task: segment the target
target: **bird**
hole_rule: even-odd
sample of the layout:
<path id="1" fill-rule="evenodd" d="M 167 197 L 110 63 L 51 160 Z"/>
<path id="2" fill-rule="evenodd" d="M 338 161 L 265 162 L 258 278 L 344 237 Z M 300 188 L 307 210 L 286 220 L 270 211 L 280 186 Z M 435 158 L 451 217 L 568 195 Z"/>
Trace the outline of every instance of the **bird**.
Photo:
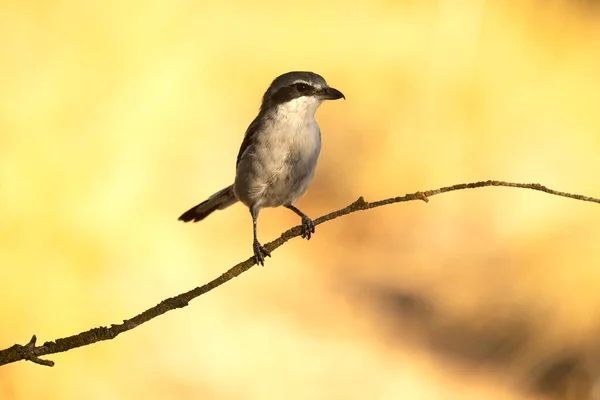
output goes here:
<path id="1" fill-rule="evenodd" d="M 261 209 L 282 206 L 292 211 L 301 218 L 301 236 L 309 241 L 315 230 L 315 223 L 294 205 L 306 192 L 314 176 L 318 158 L 321 150 L 321 131 L 315 119 L 315 112 L 325 100 L 346 99 L 341 91 L 329 86 L 323 77 L 317 73 L 306 71 L 291 71 L 283 74 L 275 78 L 264 93 L 258 114 L 246 130 L 237 158 L 234 183 L 215 193 L 206 200 L 183 213 L 178 219 L 185 222 L 199 222 L 218 209 L 222 210 L 238 202 L 242 203 L 249 209 L 253 224 L 253 243 L 254 263 L 264 266 L 265 256 L 271 257 L 270 251 L 259 242 L 257 232 L 257 221 Z"/>

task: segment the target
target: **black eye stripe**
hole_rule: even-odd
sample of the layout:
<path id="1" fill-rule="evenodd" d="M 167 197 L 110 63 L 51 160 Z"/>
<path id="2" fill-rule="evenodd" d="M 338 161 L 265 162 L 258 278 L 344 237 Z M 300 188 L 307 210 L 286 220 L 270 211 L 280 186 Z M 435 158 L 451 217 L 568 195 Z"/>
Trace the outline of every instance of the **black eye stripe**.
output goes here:
<path id="1" fill-rule="evenodd" d="M 309 84 L 304 82 L 296 82 L 289 85 L 280 87 L 273 91 L 268 91 L 263 99 L 263 108 L 269 108 L 290 101 L 296 98 L 307 96 L 311 96 L 315 94 L 317 90 L 316 88 Z"/>
<path id="2" fill-rule="evenodd" d="M 308 84 L 300 82 L 300 83 L 295 84 L 296 90 L 300 93 L 305 93 L 309 91 L 310 87 Z"/>

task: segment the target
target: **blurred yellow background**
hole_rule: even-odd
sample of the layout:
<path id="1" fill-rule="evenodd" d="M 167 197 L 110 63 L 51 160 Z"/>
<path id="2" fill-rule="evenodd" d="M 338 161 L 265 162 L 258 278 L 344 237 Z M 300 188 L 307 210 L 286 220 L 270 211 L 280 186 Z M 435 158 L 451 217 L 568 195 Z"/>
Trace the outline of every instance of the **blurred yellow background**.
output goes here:
<path id="1" fill-rule="evenodd" d="M 315 182 L 298 206 L 312 218 L 349 204 L 361 195 L 373 200 L 470 181 L 493 179 L 541 183 L 556 189 L 599 197 L 600 160 L 600 12 L 592 1 L 512 0 L 500 2 L 478 0 L 243 2 L 154 1 L 7 1 L 1 2 L 0 27 L 0 348 L 27 342 L 34 332 L 41 343 L 123 320 L 171 296 L 207 282 L 251 254 L 251 219 L 241 204 L 193 225 L 176 221 L 182 212 L 233 181 L 236 154 L 244 131 L 257 112 L 261 96 L 273 78 L 290 70 L 315 70 L 346 95 L 347 101 L 326 102 L 317 113 L 324 141 Z M 600 312 L 600 207 L 520 189 L 486 188 L 435 196 L 431 201 L 406 203 L 351 215 L 320 226 L 311 242 L 296 239 L 275 252 L 263 268 L 255 268 L 182 309 L 167 314 L 110 341 L 47 357 L 57 363 L 53 369 L 23 362 L 0 367 L 0 399 L 451 399 L 600 398 Z M 258 237 L 266 243 L 300 221 L 292 212 L 280 209 L 261 212 Z"/>

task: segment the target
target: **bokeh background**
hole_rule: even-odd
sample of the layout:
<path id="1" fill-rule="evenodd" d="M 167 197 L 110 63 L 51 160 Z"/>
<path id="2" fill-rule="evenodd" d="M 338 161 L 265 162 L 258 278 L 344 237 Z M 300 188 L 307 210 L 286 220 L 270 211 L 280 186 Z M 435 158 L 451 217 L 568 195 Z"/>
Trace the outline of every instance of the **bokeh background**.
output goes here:
<path id="1" fill-rule="evenodd" d="M 262 94 L 275 75 L 292 70 L 314 70 L 347 95 L 347 101 L 326 102 L 317 113 L 324 142 L 315 182 L 298 206 L 313 218 L 346 205 L 360 196 L 374 200 L 457 183 L 491 179 L 541 183 L 560 190 L 600 197 L 600 14 L 596 2 L 544 0 L 334 1 L 102 1 L 1 1 L 0 28 L 0 348 L 26 342 L 34 332 L 42 342 L 122 321 L 166 298 L 207 282 L 251 254 L 251 219 L 241 204 L 194 225 L 176 221 L 182 212 L 231 182 L 242 134 L 257 112 Z M 58 364 L 52 369 L 25 362 L 0 367 L 0 399 L 424 399 L 600 399 L 600 207 L 520 189 L 484 188 L 354 214 L 320 226 L 311 242 L 296 239 L 275 252 L 264 268 L 255 268 L 190 304 L 112 340 L 48 357 Z M 265 243 L 300 221 L 289 210 L 275 209 L 261 213 L 258 236 Z"/>

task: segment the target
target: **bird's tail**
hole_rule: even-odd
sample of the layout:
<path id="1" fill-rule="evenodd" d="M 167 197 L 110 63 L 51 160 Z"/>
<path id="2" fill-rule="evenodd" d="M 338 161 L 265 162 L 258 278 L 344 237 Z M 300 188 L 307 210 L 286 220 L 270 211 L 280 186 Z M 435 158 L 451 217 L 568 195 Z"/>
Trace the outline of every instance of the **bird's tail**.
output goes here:
<path id="1" fill-rule="evenodd" d="M 185 222 L 197 222 L 202 220 L 216 210 L 224 209 L 232 205 L 238 201 L 233 192 L 233 185 L 223 189 L 209 197 L 208 199 L 198 205 L 193 207 L 181 215 L 178 219 Z"/>

